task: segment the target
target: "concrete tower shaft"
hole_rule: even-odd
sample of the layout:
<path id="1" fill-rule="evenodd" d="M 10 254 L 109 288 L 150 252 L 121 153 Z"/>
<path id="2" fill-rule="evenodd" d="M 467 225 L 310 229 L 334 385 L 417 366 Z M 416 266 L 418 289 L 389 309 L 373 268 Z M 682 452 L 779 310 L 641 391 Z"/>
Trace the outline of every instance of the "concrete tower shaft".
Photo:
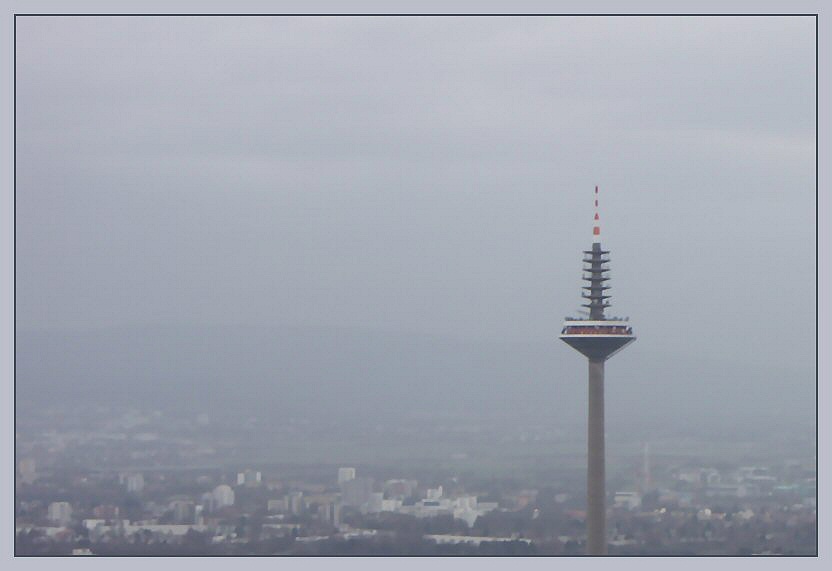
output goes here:
<path id="1" fill-rule="evenodd" d="M 605 555 L 607 551 L 605 473 L 605 445 L 604 360 L 589 359 L 588 364 L 588 410 L 587 439 L 587 539 L 586 554 L 591 555 Z"/>

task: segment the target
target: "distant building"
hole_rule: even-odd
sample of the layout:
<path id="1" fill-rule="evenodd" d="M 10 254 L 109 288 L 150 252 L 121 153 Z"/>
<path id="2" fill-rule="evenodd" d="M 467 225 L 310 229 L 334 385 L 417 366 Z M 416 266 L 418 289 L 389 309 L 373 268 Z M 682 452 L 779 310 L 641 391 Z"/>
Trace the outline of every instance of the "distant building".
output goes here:
<path id="1" fill-rule="evenodd" d="M 367 500 L 364 504 L 364 510 L 367 513 L 380 513 L 383 509 L 383 502 L 384 500 L 382 492 L 371 492 Z"/>
<path id="2" fill-rule="evenodd" d="M 172 512 L 173 521 L 177 524 L 187 524 L 194 523 L 195 513 L 195 506 L 192 501 L 184 500 L 176 500 L 170 503 L 169 508 Z"/>
<path id="3" fill-rule="evenodd" d="M 675 476 L 677 480 L 691 484 L 695 487 L 716 486 L 721 483 L 721 475 L 719 471 L 713 468 L 694 467 L 696 468 L 685 468 L 678 470 Z"/>
<path id="4" fill-rule="evenodd" d="M 342 498 L 342 505 L 359 508 L 369 500 L 373 489 L 373 478 L 355 478 L 341 484 Z"/>
<path id="5" fill-rule="evenodd" d="M 506 499 L 513 510 L 520 510 L 525 508 L 535 502 L 538 494 L 538 490 L 522 490 L 516 493 L 506 496 Z"/>
<path id="6" fill-rule="evenodd" d="M 204 525 L 204 507 L 201 505 L 194 505 L 194 524 L 198 526 Z"/>
<path id="7" fill-rule="evenodd" d="M 641 496 L 638 492 L 630 491 L 620 491 L 615 494 L 614 499 L 614 503 L 615 507 L 624 508 L 630 510 L 634 510 L 641 506 Z"/>
<path id="8" fill-rule="evenodd" d="M 237 485 L 255 486 L 260 484 L 262 479 L 261 472 L 248 469 L 244 471 L 237 474 Z"/>
<path id="9" fill-rule="evenodd" d="M 488 510 L 484 510 L 478 503 L 476 496 L 461 496 L 452 501 L 453 511 L 454 518 L 465 521 L 469 527 L 473 526 L 478 517 L 485 514 Z"/>
<path id="10" fill-rule="evenodd" d="M 52 502 L 48 507 L 47 514 L 50 521 L 56 524 L 64 526 L 69 524 L 71 522 L 72 514 L 72 506 L 67 502 Z"/>
<path id="11" fill-rule="evenodd" d="M 399 513 L 409 514 L 419 518 L 427 518 L 439 516 L 450 515 L 457 519 L 463 520 L 470 528 L 476 522 L 477 518 L 497 508 L 498 504 L 494 502 L 478 502 L 477 496 L 465 495 L 453 499 L 440 496 L 441 490 L 438 488 L 430 491 L 430 496 L 411 505 L 405 506 L 399 504 L 395 510 Z"/>
<path id="12" fill-rule="evenodd" d="M 330 523 L 332 522 L 333 512 L 333 504 L 329 502 L 318 505 L 317 513 L 319 520 Z"/>
<path id="13" fill-rule="evenodd" d="M 475 510 L 477 507 L 477 496 L 466 495 L 468 496 L 460 496 L 455 499 L 454 502 L 455 507 L 461 509 L 468 509 Z"/>
<path id="14" fill-rule="evenodd" d="M 696 485 L 702 485 L 702 468 L 684 468 L 679 470 L 675 474 L 675 479 L 678 481 L 684 482 Z"/>
<path id="15" fill-rule="evenodd" d="M 710 485 L 705 491 L 705 495 L 708 497 L 726 497 L 743 498 L 750 495 L 749 490 L 750 486 L 742 484 L 720 484 L 718 485 Z"/>
<path id="16" fill-rule="evenodd" d="M 128 493 L 141 493 L 144 488 L 144 479 L 141 473 L 135 474 L 130 474 L 126 476 L 126 487 Z"/>
<path id="17" fill-rule="evenodd" d="M 720 473 L 718 470 L 711 468 L 703 470 L 702 476 L 703 482 L 706 486 L 716 486 L 722 484 L 722 478 Z"/>
<path id="18" fill-rule="evenodd" d="M 341 515 L 342 503 L 336 503 L 333 505 L 332 518 L 332 523 L 337 527 L 341 525 Z"/>
<path id="19" fill-rule="evenodd" d="M 200 506 L 202 509 L 201 511 L 204 513 L 209 513 L 215 510 L 215 500 L 214 496 L 212 492 L 207 492 L 201 495 L 200 502 Z"/>
<path id="20" fill-rule="evenodd" d="M 21 483 L 27 484 L 31 484 L 37 479 L 36 468 L 36 463 L 34 459 L 30 458 L 26 458 L 19 462 L 19 474 Z"/>
<path id="21" fill-rule="evenodd" d="M 384 512 L 396 512 L 402 507 L 403 503 L 402 499 L 397 499 L 386 499 L 382 500 L 381 511 Z"/>
<path id="22" fill-rule="evenodd" d="M 267 505 L 267 510 L 272 513 L 282 513 L 288 511 L 286 499 L 274 499 L 268 500 Z"/>
<path id="23" fill-rule="evenodd" d="M 356 469 L 351 467 L 342 467 L 338 469 L 337 482 L 339 486 L 344 483 L 356 479 Z"/>
<path id="24" fill-rule="evenodd" d="M 303 501 L 303 492 L 297 491 L 296 492 L 292 492 L 286 496 L 286 502 L 288 510 L 292 515 L 302 515 L 304 506 Z"/>
<path id="25" fill-rule="evenodd" d="M 99 505 L 93 508 L 93 515 L 95 518 L 107 520 L 117 519 L 119 517 L 120 513 L 119 507 L 114 505 L 107 504 L 105 505 Z"/>
<path id="26" fill-rule="evenodd" d="M 213 491 L 212 494 L 214 502 L 213 509 L 221 509 L 228 506 L 233 506 L 235 501 L 235 494 L 232 488 L 225 484 L 217 486 Z"/>
<path id="27" fill-rule="evenodd" d="M 384 490 L 389 498 L 397 498 L 404 499 L 410 497 L 418 486 L 418 482 L 414 480 L 394 479 L 392 480 L 387 480 L 384 485 Z"/>

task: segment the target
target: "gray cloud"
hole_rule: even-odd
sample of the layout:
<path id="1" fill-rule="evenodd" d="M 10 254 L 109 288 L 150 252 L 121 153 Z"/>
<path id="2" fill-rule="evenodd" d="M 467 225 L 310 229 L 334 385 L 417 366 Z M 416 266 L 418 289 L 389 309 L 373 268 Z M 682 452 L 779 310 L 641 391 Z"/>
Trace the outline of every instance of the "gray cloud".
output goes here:
<path id="1" fill-rule="evenodd" d="M 561 319 L 578 305 L 580 250 L 588 245 L 592 186 L 601 184 L 605 241 L 612 247 L 614 311 L 632 316 L 641 340 L 613 363 L 625 390 L 666 392 L 679 401 L 724 390 L 762 409 L 787 392 L 798 416 L 814 411 L 814 19 L 795 18 L 22 18 L 17 19 L 17 322 L 19 329 L 91 329 L 140 324 L 288 324 L 403 332 L 474 342 L 537 344 L 551 341 L 553 360 L 543 377 L 579 371 L 579 358 L 554 342 Z M 713 405 L 730 411 L 739 401 L 722 399 Z M 776 332 L 790 331 L 789 345 Z"/>

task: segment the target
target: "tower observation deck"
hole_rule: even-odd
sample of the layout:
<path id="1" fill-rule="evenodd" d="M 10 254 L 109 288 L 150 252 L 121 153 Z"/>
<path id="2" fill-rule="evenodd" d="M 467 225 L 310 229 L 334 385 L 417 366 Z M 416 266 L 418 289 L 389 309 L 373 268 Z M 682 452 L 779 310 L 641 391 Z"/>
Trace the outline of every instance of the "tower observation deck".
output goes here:
<path id="1" fill-rule="evenodd" d="M 604 362 L 636 339 L 628 318 L 606 317 L 604 312 L 609 306 L 609 252 L 601 247 L 600 220 L 598 212 L 598 186 L 595 190 L 595 222 L 591 249 L 583 251 L 584 257 L 582 296 L 587 302 L 582 305 L 590 310 L 587 318 L 566 317 L 559 338 L 587 357 L 589 366 L 588 385 L 588 453 L 587 491 L 587 555 L 604 555 L 607 551 L 606 527 L 605 467 L 604 416 Z"/>

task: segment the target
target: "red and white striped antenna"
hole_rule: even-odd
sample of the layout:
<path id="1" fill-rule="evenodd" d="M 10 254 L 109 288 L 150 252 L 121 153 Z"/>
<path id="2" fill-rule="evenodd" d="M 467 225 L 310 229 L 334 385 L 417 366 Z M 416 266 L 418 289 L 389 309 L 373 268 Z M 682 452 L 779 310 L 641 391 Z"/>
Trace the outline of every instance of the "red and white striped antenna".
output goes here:
<path id="1" fill-rule="evenodd" d="M 599 189 L 597 185 L 595 187 L 594 201 L 595 211 L 594 217 L 593 238 L 593 243 L 600 243 L 601 238 L 600 235 L 600 229 L 599 204 Z"/>

